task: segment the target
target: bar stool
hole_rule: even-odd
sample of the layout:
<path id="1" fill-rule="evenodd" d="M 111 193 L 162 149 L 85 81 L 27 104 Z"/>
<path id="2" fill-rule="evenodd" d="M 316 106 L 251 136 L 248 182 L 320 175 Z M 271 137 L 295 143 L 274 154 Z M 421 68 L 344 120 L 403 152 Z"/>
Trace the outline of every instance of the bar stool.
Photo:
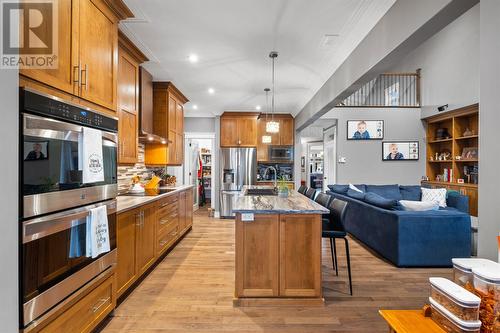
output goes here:
<path id="1" fill-rule="evenodd" d="M 330 239 L 332 262 L 336 272 L 337 277 L 338 275 L 338 263 L 335 240 L 339 238 L 344 239 L 346 252 L 348 271 L 350 293 L 352 296 L 352 282 L 350 260 L 349 246 L 347 236 L 347 232 L 345 231 L 344 222 L 345 214 L 348 203 L 338 199 L 333 199 L 330 203 L 328 207 L 330 210 L 330 219 L 322 219 L 322 237 Z"/>
<path id="2" fill-rule="evenodd" d="M 299 193 L 304 195 L 307 190 L 307 187 L 305 185 L 301 185 L 298 190 Z"/>
<path id="3" fill-rule="evenodd" d="M 308 188 L 306 192 L 305 191 L 305 196 L 312 200 L 313 200 L 316 194 L 316 189 L 312 188 Z"/>

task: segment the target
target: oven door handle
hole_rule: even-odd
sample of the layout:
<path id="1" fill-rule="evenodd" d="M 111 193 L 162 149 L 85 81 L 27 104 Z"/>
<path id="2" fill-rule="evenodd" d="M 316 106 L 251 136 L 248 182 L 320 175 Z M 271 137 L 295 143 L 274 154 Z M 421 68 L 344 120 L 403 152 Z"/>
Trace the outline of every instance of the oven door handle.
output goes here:
<path id="1" fill-rule="evenodd" d="M 83 131 L 83 126 L 48 118 L 27 114 L 23 114 L 23 134 L 33 136 L 45 138 L 50 138 L 73 141 L 78 141 L 78 137 Z M 104 139 L 116 144 L 117 142 L 117 134 L 115 133 L 100 130 Z"/>
<path id="2" fill-rule="evenodd" d="M 90 215 L 90 210 L 104 205 L 107 206 L 107 213 L 110 214 L 116 213 L 116 198 L 108 201 L 70 210 L 65 212 L 53 214 L 46 216 L 22 222 L 22 234 L 23 244 L 66 230 L 84 223 L 86 222 L 86 217 Z"/>

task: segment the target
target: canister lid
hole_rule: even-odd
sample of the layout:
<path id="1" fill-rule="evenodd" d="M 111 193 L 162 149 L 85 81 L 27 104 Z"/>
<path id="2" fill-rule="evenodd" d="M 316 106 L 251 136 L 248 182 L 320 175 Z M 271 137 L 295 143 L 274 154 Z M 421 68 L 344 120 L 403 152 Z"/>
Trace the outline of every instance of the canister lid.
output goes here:
<path id="1" fill-rule="evenodd" d="M 496 284 L 500 284 L 500 264 L 496 263 L 492 263 L 487 265 L 477 267 L 472 270 L 475 276 L 477 276 L 482 279 L 488 282 L 491 282 Z"/>
<path id="2" fill-rule="evenodd" d="M 429 297 L 429 301 L 431 304 L 433 308 L 434 308 L 461 329 L 467 331 L 476 331 L 481 328 L 482 324 L 480 320 L 470 321 L 465 321 L 457 317 L 444 307 L 437 302 L 431 297 Z"/>
<path id="3" fill-rule="evenodd" d="M 448 296 L 456 302 L 456 303 L 465 307 L 476 307 L 480 305 L 481 299 L 472 293 L 463 288 L 451 281 L 447 279 L 438 277 L 430 277 L 429 280 L 432 286 L 433 286 L 444 294 Z"/>
<path id="4" fill-rule="evenodd" d="M 486 259 L 478 258 L 453 258 L 452 261 L 453 265 L 458 267 L 466 271 L 472 272 L 472 269 L 475 267 L 486 265 L 494 262 L 490 260 Z"/>

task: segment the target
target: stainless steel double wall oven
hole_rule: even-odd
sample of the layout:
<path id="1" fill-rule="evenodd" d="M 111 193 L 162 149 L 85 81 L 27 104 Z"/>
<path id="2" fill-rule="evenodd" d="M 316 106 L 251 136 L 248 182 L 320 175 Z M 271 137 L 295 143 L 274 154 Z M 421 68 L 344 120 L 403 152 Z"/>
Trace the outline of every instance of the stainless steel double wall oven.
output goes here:
<path id="1" fill-rule="evenodd" d="M 21 274 L 20 311 L 20 327 L 29 330 L 37 325 L 42 319 L 72 300 L 76 293 L 108 270 L 116 264 L 116 207 L 117 185 L 117 135 L 118 123 L 116 118 L 106 116 L 66 101 L 25 88 L 20 90 L 20 167 L 20 270 Z M 102 135 L 102 142 L 104 181 L 93 183 L 82 183 L 82 171 L 79 167 L 80 150 L 79 144 L 84 126 L 99 130 Z M 96 258 L 87 257 L 85 248 L 88 217 L 91 209 L 103 205 L 107 208 L 111 252 L 104 253 Z"/>

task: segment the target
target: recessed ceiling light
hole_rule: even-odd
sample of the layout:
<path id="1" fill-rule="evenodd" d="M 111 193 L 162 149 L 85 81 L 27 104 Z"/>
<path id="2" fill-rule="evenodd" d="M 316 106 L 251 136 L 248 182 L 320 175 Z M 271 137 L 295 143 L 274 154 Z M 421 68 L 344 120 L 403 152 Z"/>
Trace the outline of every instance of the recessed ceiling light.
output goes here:
<path id="1" fill-rule="evenodd" d="M 195 110 L 199 109 L 197 108 L 199 107 L 195 104 L 191 107 Z"/>
<path id="2" fill-rule="evenodd" d="M 216 93 L 215 92 L 214 88 L 208 88 L 208 93 L 212 95 L 212 94 Z"/>
<path id="3" fill-rule="evenodd" d="M 199 59 L 197 55 L 195 54 L 191 54 L 188 56 L 188 60 L 192 63 L 194 63 L 198 62 Z"/>
<path id="4" fill-rule="evenodd" d="M 259 105 L 258 105 L 254 108 L 258 111 L 262 110 L 261 109 L 261 106 Z"/>

